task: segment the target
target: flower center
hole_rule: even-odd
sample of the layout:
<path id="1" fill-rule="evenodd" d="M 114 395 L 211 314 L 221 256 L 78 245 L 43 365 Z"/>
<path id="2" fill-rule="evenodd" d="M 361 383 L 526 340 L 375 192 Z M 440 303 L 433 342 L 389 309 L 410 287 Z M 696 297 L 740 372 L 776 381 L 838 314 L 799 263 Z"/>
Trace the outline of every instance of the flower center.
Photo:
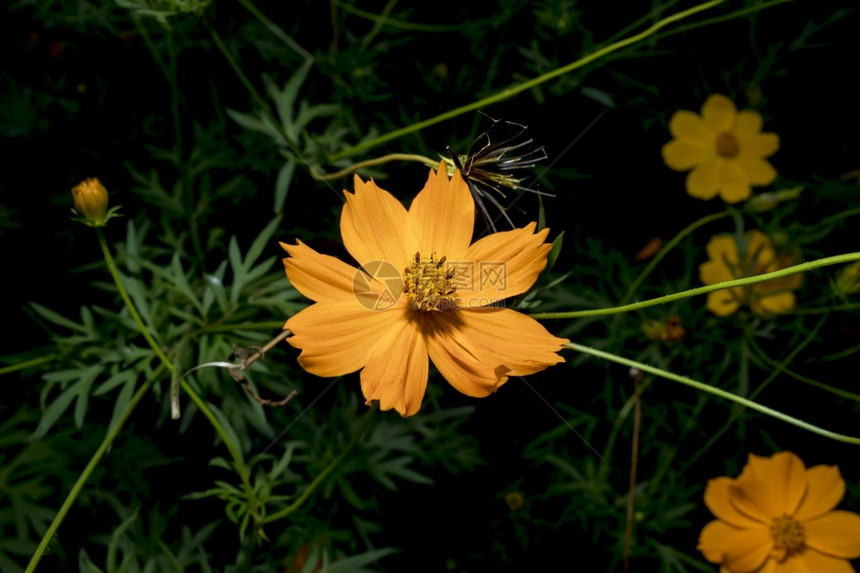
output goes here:
<path id="1" fill-rule="evenodd" d="M 739 146 L 737 139 L 730 133 L 724 132 L 719 134 L 716 140 L 716 149 L 718 154 L 726 158 L 733 158 L 738 154 Z"/>
<path id="2" fill-rule="evenodd" d="M 771 534 L 774 541 L 774 549 L 787 556 L 797 552 L 804 547 L 805 539 L 803 524 L 791 517 L 786 515 L 774 519 L 770 529 Z"/>
<path id="3" fill-rule="evenodd" d="M 437 261 L 434 254 L 428 259 L 422 259 L 420 253 L 416 253 L 413 263 L 404 270 L 404 281 L 403 292 L 408 296 L 413 309 L 422 311 L 441 310 L 454 307 L 454 299 L 453 295 L 456 289 L 453 283 L 454 275 L 454 269 L 448 265 L 444 256 Z"/>

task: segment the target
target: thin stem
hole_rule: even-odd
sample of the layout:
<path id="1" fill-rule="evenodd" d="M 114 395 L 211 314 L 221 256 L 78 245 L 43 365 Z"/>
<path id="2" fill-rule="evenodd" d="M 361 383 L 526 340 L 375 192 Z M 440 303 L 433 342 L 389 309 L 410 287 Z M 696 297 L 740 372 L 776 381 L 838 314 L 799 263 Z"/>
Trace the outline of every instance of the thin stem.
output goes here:
<path id="1" fill-rule="evenodd" d="M 122 282 L 121 278 L 107 244 L 101 228 L 96 228 L 99 241 L 109 271 L 113 278 L 122 299 L 129 311 L 133 319 L 138 326 L 140 331 L 161 362 L 171 371 L 173 370 L 173 365 L 164 353 L 147 328 L 131 300 Z"/>
<path id="2" fill-rule="evenodd" d="M 495 94 L 428 119 L 360 143 L 333 155 L 329 158 L 330 162 L 359 153 L 386 142 L 423 129 L 435 124 L 507 99 L 555 78 L 580 68 L 611 53 L 649 37 L 667 25 L 722 3 L 725 0 L 712 0 L 665 18 L 642 32 L 597 50 L 586 56 L 569 64 L 527 81 L 506 88 Z"/>
<path id="3" fill-rule="evenodd" d="M 264 518 L 260 523 L 261 526 L 265 524 L 273 522 L 286 517 L 297 510 L 326 478 L 356 446 L 358 442 L 369 426 L 371 420 L 379 405 L 378 401 L 375 401 L 371 407 L 364 415 L 360 422 L 359 426 L 348 445 L 344 449 L 308 486 L 296 500 L 293 504 L 279 511 Z"/>
<path id="4" fill-rule="evenodd" d="M 0 368 L 0 375 L 11 373 L 34 366 L 37 366 L 56 359 L 60 356 L 53 354 L 51 355 L 43 356 L 14 364 Z"/>
<path id="5" fill-rule="evenodd" d="M 162 363 L 155 371 L 152 377 L 143 384 L 135 393 L 119 417 L 116 424 L 106 436 L 73 486 L 41 540 L 27 567 L 25 573 L 30 573 L 34 572 L 40 560 L 74 502 L 88 479 L 123 427 L 125 423 L 141 399 L 165 368 Z"/>
<path id="6" fill-rule="evenodd" d="M 271 111 L 266 101 L 262 98 L 253 85 L 244 73 L 212 24 L 204 17 L 205 26 L 207 27 L 214 42 L 239 78 L 241 82 L 247 90 L 257 107 L 271 115 Z"/>
<path id="7" fill-rule="evenodd" d="M 860 252 L 846 254 L 829 257 L 785 268 L 769 273 L 704 286 L 657 298 L 636 303 L 607 308 L 578 311 L 562 312 L 534 313 L 529 316 L 536 319 L 566 319 L 582 317 L 606 315 L 632 311 L 667 303 L 719 290 L 755 284 L 818 268 L 860 260 Z"/>
<path id="8" fill-rule="evenodd" d="M 208 333 L 223 332 L 232 332 L 242 330 L 268 330 L 279 329 L 284 326 L 284 320 L 279 321 L 266 321 L 247 323 L 217 324 L 205 325 L 191 332 L 192 336 Z"/>
<path id="9" fill-rule="evenodd" d="M 277 37 L 280 39 L 292 49 L 306 60 L 313 60 L 313 56 L 285 33 L 282 29 L 275 24 L 269 19 L 249 0 L 239 0 L 239 2 L 273 33 Z"/>
<path id="10" fill-rule="evenodd" d="M 637 478 L 639 447 L 639 437 L 641 418 L 641 405 L 639 383 L 643 377 L 641 372 L 632 368 L 630 375 L 633 380 L 634 392 L 633 394 L 635 402 L 634 409 L 634 423 L 632 436 L 631 461 L 625 530 L 623 560 L 625 573 L 629 568 L 629 557 L 632 544 L 635 498 L 635 493 Z"/>
<path id="11" fill-rule="evenodd" d="M 364 168 L 378 165 L 397 160 L 419 162 L 434 168 L 438 166 L 439 162 L 424 156 L 415 154 L 394 153 L 379 157 L 359 162 L 333 173 L 325 174 L 319 174 L 312 165 L 310 172 L 313 179 L 320 181 L 325 181 L 334 180 L 353 173 Z"/>
<path id="12" fill-rule="evenodd" d="M 569 343 L 564 346 L 580 352 L 602 358 L 662 377 L 734 402 L 813 433 L 838 441 L 856 445 L 860 445 L 860 438 L 836 433 L 819 427 L 726 391 L 670 372 L 612 354 L 574 343 Z"/>

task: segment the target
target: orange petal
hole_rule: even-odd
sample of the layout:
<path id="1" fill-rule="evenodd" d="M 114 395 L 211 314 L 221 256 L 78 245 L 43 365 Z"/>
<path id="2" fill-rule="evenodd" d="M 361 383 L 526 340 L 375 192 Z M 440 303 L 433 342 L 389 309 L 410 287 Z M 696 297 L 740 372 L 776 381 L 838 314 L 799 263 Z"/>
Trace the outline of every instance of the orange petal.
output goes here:
<path id="1" fill-rule="evenodd" d="M 734 294 L 741 291 L 737 288 L 735 289 L 726 289 L 709 293 L 706 302 L 706 308 L 718 316 L 724 317 L 736 312 L 740 305 L 739 295 Z"/>
<path id="2" fill-rule="evenodd" d="M 304 369 L 318 376 L 327 377 L 343 375 L 361 369 L 367 362 L 370 351 L 387 331 L 400 329 L 407 319 L 406 313 L 410 311 L 402 298 L 399 304 L 385 311 L 371 311 L 354 300 L 328 301 L 314 304 L 296 314 L 287 321 L 285 327 L 295 334 L 286 341 L 291 345 L 302 350 L 298 360 Z"/>
<path id="3" fill-rule="evenodd" d="M 732 478 L 724 477 L 719 477 L 708 481 L 704 496 L 704 500 L 706 505 L 716 517 L 732 526 L 739 528 L 752 528 L 761 527 L 761 523 L 739 512 L 730 501 L 730 493 L 729 489 L 734 481 Z"/>
<path id="4" fill-rule="evenodd" d="M 663 146 L 662 151 L 662 156 L 667 166 L 676 171 L 685 171 L 714 157 L 716 153 L 712 145 L 710 149 L 695 145 L 683 140 L 672 140 Z"/>
<path id="5" fill-rule="evenodd" d="M 779 452 L 769 458 L 752 455 L 749 456 L 748 465 L 752 467 L 758 479 L 766 483 L 771 501 L 771 505 L 777 513 L 773 516 L 793 515 L 806 493 L 807 484 L 806 469 L 801 459 L 791 452 Z"/>
<path id="6" fill-rule="evenodd" d="M 768 527 L 761 525 L 755 528 L 743 529 L 733 527 L 719 520 L 715 520 L 706 525 L 701 532 L 697 548 L 702 552 L 706 559 L 712 563 L 722 564 L 731 571 L 736 572 L 754 571 L 765 563 L 773 544 Z"/>
<path id="7" fill-rule="evenodd" d="M 757 135 L 761 130 L 763 123 L 762 117 L 758 112 L 751 110 L 743 110 L 738 113 L 735 119 L 735 123 L 732 132 L 736 137 L 740 135 Z"/>
<path id="8" fill-rule="evenodd" d="M 345 248 L 361 266 L 373 261 L 385 261 L 400 269 L 404 268 L 416 253 L 418 243 L 412 229 L 408 224 L 407 211 L 397 199 L 386 191 L 381 189 L 371 180 L 365 183 L 355 175 L 355 193 L 345 192 L 346 203 L 343 208 L 340 221 L 341 233 Z"/>
<path id="9" fill-rule="evenodd" d="M 833 511 L 815 519 L 809 520 L 803 522 L 806 538 L 805 542 L 808 547 L 829 555 L 846 559 L 854 559 L 860 557 L 860 514 L 844 511 Z"/>
<path id="10" fill-rule="evenodd" d="M 404 417 L 411 416 L 418 412 L 425 392 L 428 378 L 428 357 L 427 350 L 421 330 L 421 318 L 416 313 L 410 312 L 407 319 L 398 323 L 396 328 L 391 328 L 383 332 L 369 354 L 366 365 L 361 373 L 361 387 L 368 404 L 373 400 L 380 400 L 380 410 L 388 410 L 393 408 Z"/>
<path id="11" fill-rule="evenodd" d="M 837 466 L 818 465 L 808 469 L 806 473 L 808 486 L 806 494 L 794 516 L 798 520 L 803 521 L 820 516 L 832 510 L 841 500 L 845 492 L 845 484 Z"/>
<path id="12" fill-rule="evenodd" d="M 686 187 L 687 191 L 690 196 L 706 200 L 715 197 L 718 191 L 720 184 L 720 169 L 721 159 L 715 158 L 698 165 L 688 174 L 686 181 Z"/>
<path id="13" fill-rule="evenodd" d="M 739 146 L 739 156 L 765 158 L 774 154 L 779 148 L 779 137 L 773 133 L 760 133 L 756 134 L 736 134 L 736 138 Z"/>
<path id="14" fill-rule="evenodd" d="M 737 156 L 733 161 L 744 173 L 750 184 L 759 186 L 763 185 L 767 185 L 773 182 L 777 176 L 777 172 L 769 162 L 763 159 L 756 157 L 749 157 Z"/>
<path id="15" fill-rule="evenodd" d="M 692 146 L 696 146 L 704 149 L 715 150 L 715 134 L 707 124 L 703 121 L 701 117 L 694 113 L 686 110 L 682 110 L 674 113 L 669 123 L 670 132 L 677 140 L 682 140 Z"/>
<path id="16" fill-rule="evenodd" d="M 709 126 L 714 133 L 718 134 L 729 131 L 733 127 L 737 113 L 736 107 L 732 101 L 723 95 L 717 94 L 712 94 L 705 102 L 702 108 L 702 118 Z"/>
<path id="17" fill-rule="evenodd" d="M 486 396 L 506 381 L 509 375 L 524 376 L 543 370 L 547 367 L 565 361 L 557 352 L 569 341 L 551 335 L 540 323 L 525 315 L 509 309 L 499 308 L 480 308 L 472 310 L 459 310 L 432 317 L 433 323 L 429 330 L 428 347 L 431 359 L 449 383 L 463 393 L 472 396 Z"/>
<path id="18" fill-rule="evenodd" d="M 719 176 L 719 193 L 723 200 L 729 203 L 735 203 L 747 199 L 751 193 L 751 189 L 748 177 L 736 161 L 732 160 L 720 160 Z"/>
<path id="19" fill-rule="evenodd" d="M 468 248 L 472 238 L 475 216 L 475 204 L 468 186 L 457 170 L 449 181 L 445 164 L 441 162 L 436 172 L 431 169 L 426 185 L 413 201 L 409 210 L 409 219 L 417 235 L 419 252 L 426 258 L 435 253 L 437 259 L 445 255 L 450 260 L 458 260 Z"/>
<path id="20" fill-rule="evenodd" d="M 306 297 L 316 302 L 338 300 L 352 297 L 352 286 L 357 269 L 334 257 L 321 254 L 297 240 L 297 245 L 280 244 L 290 256 L 283 261 L 288 279 L 293 286 Z"/>
<path id="21" fill-rule="evenodd" d="M 806 548 L 799 554 L 791 557 L 782 563 L 781 566 L 775 569 L 775 573 L 855 573 L 855 570 L 847 560 L 835 557 L 821 553 L 812 549 Z"/>
<path id="22" fill-rule="evenodd" d="M 546 229 L 535 233 L 536 223 L 531 223 L 523 228 L 490 234 L 471 245 L 460 261 L 454 261 L 460 266 L 455 268 L 455 281 L 458 306 L 462 308 L 473 308 L 490 304 L 525 292 L 533 285 L 541 271 L 545 268 L 547 256 L 551 248 L 551 244 L 543 243 L 550 230 Z"/>

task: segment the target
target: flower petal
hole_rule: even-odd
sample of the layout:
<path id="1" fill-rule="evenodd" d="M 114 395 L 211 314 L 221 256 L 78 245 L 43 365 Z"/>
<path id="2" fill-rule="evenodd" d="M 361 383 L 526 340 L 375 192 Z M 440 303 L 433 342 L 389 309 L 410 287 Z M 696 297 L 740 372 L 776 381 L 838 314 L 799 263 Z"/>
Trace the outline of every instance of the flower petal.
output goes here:
<path id="1" fill-rule="evenodd" d="M 739 150 L 738 154 L 742 157 L 752 157 L 765 158 L 774 154 L 779 148 L 779 136 L 773 133 L 760 133 L 758 134 L 737 134 L 736 138 L 738 142 Z"/>
<path id="2" fill-rule="evenodd" d="M 834 511 L 817 518 L 803 522 L 806 539 L 806 546 L 832 556 L 847 559 L 854 559 L 860 557 L 860 514 L 844 511 Z"/>
<path id="3" fill-rule="evenodd" d="M 699 268 L 700 280 L 706 285 L 710 285 L 725 281 L 733 280 L 739 277 L 734 276 L 728 265 L 721 260 L 710 260 L 701 264 Z"/>
<path id="4" fill-rule="evenodd" d="M 715 150 L 715 139 L 716 135 L 708 125 L 702 119 L 699 115 L 689 111 L 682 110 L 674 113 L 669 123 L 670 132 L 677 140 L 682 140 L 692 146 L 697 146 L 703 149 Z"/>
<path id="5" fill-rule="evenodd" d="M 474 308 L 487 305 L 525 292 L 533 285 L 541 271 L 545 268 L 548 254 L 552 246 L 544 241 L 550 231 L 546 228 L 535 233 L 536 223 L 530 223 L 526 227 L 491 234 L 482 238 L 470 246 L 460 261 L 448 261 L 456 263 L 454 280 L 457 288 L 458 306 L 462 308 Z"/>
<path id="6" fill-rule="evenodd" d="M 790 311 L 796 307 L 796 296 L 792 293 L 788 292 L 786 293 L 774 294 L 758 297 L 752 297 L 750 303 L 750 307 L 753 312 L 760 316 L 766 317 L 777 314 L 781 314 Z"/>
<path id="7" fill-rule="evenodd" d="M 851 564 L 846 560 L 821 553 L 812 549 L 806 548 L 802 552 L 787 559 L 773 571 L 777 573 L 856 573 Z"/>
<path id="8" fill-rule="evenodd" d="M 756 157 L 751 157 L 737 156 L 733 161 L 744 173 L 750 184 L 759 186 L 771 184 L 777 176 L 777 172 L 769 162 L 763 159 Z"/>
<path id="9" fill-rule="evenodd" d="M 728 97 L 718 94 L 712 94 L 705 102 L 702 108 L 702 118 L 708 124 L 712 131 L 716 134 L 727 132 L 733 127 L 737 113 L 734 103 Z"/>
<path id="10" fill-rule="evenodd" d="M 340 376 L 357 370 L 366 365 L 371 350 L 388 330 L 399 330 L 407 320 L 408 309 L 404 297 L 398 304 L 385 311 L 373 311 L 360 304 L 355 300 L 327 301 L 314 304 L 296 314 L 287 321 L 285 328 L 295 333 L 286 341 L 291 345 L 302 350 L 298 360 L 301 366 L 307 371 L 322 377 Z"/>
<path id="11" fill-rule="evenodd" d="M 686 181 L 686 187 L 687 191 L 690 196 L 706 200 L 715 197 L 720 186 L 720 170 L 721 160 L 716 157 L 694 167 L 688 175 Z"/>
<path id="12" fill-rule="evenodd" d="M 450 384 L 463 393 L 472 396 L 486 396 L 506 381 L 509 375 L 523 376 L 539 372 L 550 366 L 565 361 L 558 353 L 567 340 L 553 336 L 539 323 L 526 315 L 505 308 L 479 308 L 439 313 L 443 316 L 430 316 L 434 323 L 429 329 L 428 348 L 432 361 Z"/>
<path id="13" fill-rule="evenodd" d="M 747 199 L 751 193 L 751 189 L 748 177 L 735 160 L 721 160 L 719 170 L 719 193 L 723 200 L 729 203 L 735 203 Z"/>
<path id="14" fill-rule="evenodd" d="M 806 494 L 794 516 L 798 520 L 803 521 L 820 516 L 832 510 L 841 500 L 845 492 L 845 484 L 837 466 L 818 465 L 808 469 L 806 473 L 808 486 Z"/>
<path id="15" fill-rule="evenodd" d="M 468 186 L 457 170 L 449 181 L 445 164 L 441 162 L 435 173 L 431 170 L 425 187 L 414 199 L 409 210 L 410 225 L 414 226 L 418 241 L 418 248 L 423 257 L 427 257 L 435 253 L 437 259 L 445 255 L 450 260 L 458 260 L 468 248 L 472 238 L 475 216 L 475 204 Z"/>
<path id="16" fill-rule="evenodd" d="M 332 256 L 320 254 L 300 241 L 295 245 L 280 244 L 290 257 L 283 259 L 287 276 L 291 284 L 306 297 L 316 302 L 347 299 L 352 297 L 352 286 L 357 269 Z"/>
<path id="17" fill-rule="evenodd" d="M 340 225 L 342 238 L 346 249 L 361 266 L 372 261 L 385 261 L 400 269 L 404 268 L 414 256 L 418 244 L 412 229 L 408 224 L 408 215 L 406 209 L 394 196 L 378 187 L 373 180 L 365 182 L 355 175 L 355 193 L 345 192 L 346 203 L 342 211 Z"/>
<path id="18" fill-rule="evenodd" d="M 742 110 L 737 114 L 732 132 L 736 137 L 740 135 L 757 135 L 761 130 L 763 123 L 762 117 L 758 112 L 751 110 Z"/>
<path id="19" fill-rule="evenodd" d="M 695 145 L 683 140 L 672 140 L 664 145 L 662 149 L 662 156 L 666 165 L 672 169 L 678 171 L 685 171 L 716 156 L 713 148 L 705 148 Z"/>
<path id="20" fill-rule="evenodd" d="M 752 528 L 759 527 L 763 524 L 739 512 L 730 501 L 730 493 L 729 489 L 735 480 L 728 477 L 718 477 L 708 481 L 704 496 L 704 500 L 706 505 L 716 517 L 732 526 L 739 528 Z M 769 525 L 768 521 L 765 525 Z"/>
<path id="21" fill-rule="evenodd" d="M 738 288 L 716 291 L 709 293 L 706 303 L 706 308 L 718 316 L 724 317 L 736 312 L 740 305 L 739 295 L 734 294 L 741 291 Z"/>
<path id="22" fill-rule="evenodd" d="M 791 452 L 779 452 L 768 458 L 753 455 L 749 455 L 748 464 L 753 471 L 758 481 L 764 482 L 770 499 L 770 505 L 775 512 L 773 517 L 785 515 L 793 515 L 806 493 L 807 486 L 806 469 L 801 459 Z"/>
<path id="23" fill-rule="evenodd" d="M 398 323 L 396 328 L 390 328 L 383 332 L 370 351 L 366 365 L 361 373 L 361 387 L 368 404 L 373 400 L 380 400 L 380 410 L 388 410 L 393 408 L 404 417 L 411 416 L 418 412 L 425 392 L 428 379 L 428 357 L 426 345 L 421 330 L 421 318 L 415 311 L 406 315 L 408 319 Z"/>
<path id="24" fill-rule="evenodd" d="M 733 236 L 729 235 L 716 235 L 711 238 L 706 246 L 706 251 L 710 259 L 714 261 L 718 261 L 731 266 L 737 266 L 739 262 L 739 258 L 737 244 Z M 736 275 L 730 278 L 738 278 Z"/>
<path id="25" fill-rule="evenodd" d="M 718 520 L 714 520 L 705 526 L 701 532 L 697 549 L 702 552 L 706 559 L 712 563 L 721 564 L 733 572 L 744 572 L 753 571 L 764 564 L 773 545 L 773 541 L 770 535 L 769 528 L 763 525 L 755 528 L 743 529 L 733 527 Z"/>

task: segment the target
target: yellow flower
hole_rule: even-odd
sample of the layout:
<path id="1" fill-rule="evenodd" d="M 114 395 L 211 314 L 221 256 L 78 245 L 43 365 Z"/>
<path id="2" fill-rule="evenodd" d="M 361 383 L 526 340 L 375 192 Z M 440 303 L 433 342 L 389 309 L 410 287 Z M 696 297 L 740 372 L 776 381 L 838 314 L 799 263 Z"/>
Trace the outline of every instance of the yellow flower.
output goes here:
<path id="1" fill-rule="evenodd" d="M 75 209 L 82 217 L 84 222 L 91 226 L 103 226 L 107 219 L 107 215 L 108 195 L 106 190 L 97 178 L 88 178 L 71 189 Z"/>
<path id="2" fill-rule="evenodd" d="M 713 237 L 707 245 L 706 250 L 710 260 L 699 266 L 700 280 L 706 285 L 763 274 L 792 266 L 795 262 L 789 257 L 776 255 L 770 239 L 762 231 L 754 230 L 746 233 L 739 245 L 734 236 L 722 235 Z M 802 275 L 794 274 L 789 276 L 747 286 L 720 290 L 709 293 L 707 300 L 706 307 L 719 316 L 727 316 L 735 312 L 742 305 L 748 305 L 755 314 L 765 317 L 786 312 L 794 308 L 796 304 L 795 294 L 791 291 L 800 287 L 802 283 Z M 743 254 L 742 260 L 739 252 Z"/>
<path id="3" fill-rule="evenodd" d="M 771 133 L 761 133 L 762 119 L 758 113 L 751 110 L 737 111 L 732 101 L 722 95 L 714 94 L 707 99 L 702 108 L 701 116 L 689 111 L 678 111 L 672 116 L 669 126 L 674 139 L 663 146 L 662 153 L 666 165 L 677 172 L 691 170 L 686 179 L 686 187 L 689 195 L 703 199 L 710 199 L 719 194 L 726 202 L 734 203 L 747 199 L 751 193 L 751 186 L 769 185 L 776 177 L 776 171 L 766 159 L 779 149 L 778 135 Z"/>
<path id="4" fill-rule="evenodd" d="M 802 461 L 792 452 L 780 452 L 769 458 L 751 455 L 739 478 L 719 477 L 709 481 L 705 493 L 705 503 L 717 519 L 705 526 L 700 535 L 698 547 L 708 561 L 721 565 L 720 573 L 853 573 L 854 569 L 847 560 L 860 557 L 860 516 L 852 512 L 833 510 L 845 493 L 845 484 L 837 467 L 821 465 L 806 469 Z"/>
<path id="5" fill-rule="evenodd" d="M 395 409 L 405 417 L 417 413 L 428 381 L 428 356 L 443 377 L 460 392 L 473 397 L 488 396 L 512 376 L 529 375 L 564 360 L 557 353 L 567 340 L 552 336 L 534 318 L 497 306 L 500 301 L 527 291 L 544 268 L 551 245 L 544 242 L 549 230 L 535 231 L 536 225 L 489 235 L 470 245 L 475 221 L 475 204 L 468 186 L 457 171 L 449 181 L 443 162 L 436 172 L 431 171 L 424 189 L 414 198 L 408 211 L 391 194 L 355 176 L 355 194 L 347 193 L 339 224 L 345 248 L 360 265 L 359 270 L 331 256 L 322 255 L 298 241 L 296 245 L 281 244 L 290 256 L 284 260 L 288 280 L 304 295 L 316 302 L 289 319 L 284 326 L 295 334 L 286 340 L 302 351 L 298 361 L 307 372 L 326 377 L 341 376 L 361 369 L 361 387 L 368 404 L 379 399 L 381 410 Z"/>

